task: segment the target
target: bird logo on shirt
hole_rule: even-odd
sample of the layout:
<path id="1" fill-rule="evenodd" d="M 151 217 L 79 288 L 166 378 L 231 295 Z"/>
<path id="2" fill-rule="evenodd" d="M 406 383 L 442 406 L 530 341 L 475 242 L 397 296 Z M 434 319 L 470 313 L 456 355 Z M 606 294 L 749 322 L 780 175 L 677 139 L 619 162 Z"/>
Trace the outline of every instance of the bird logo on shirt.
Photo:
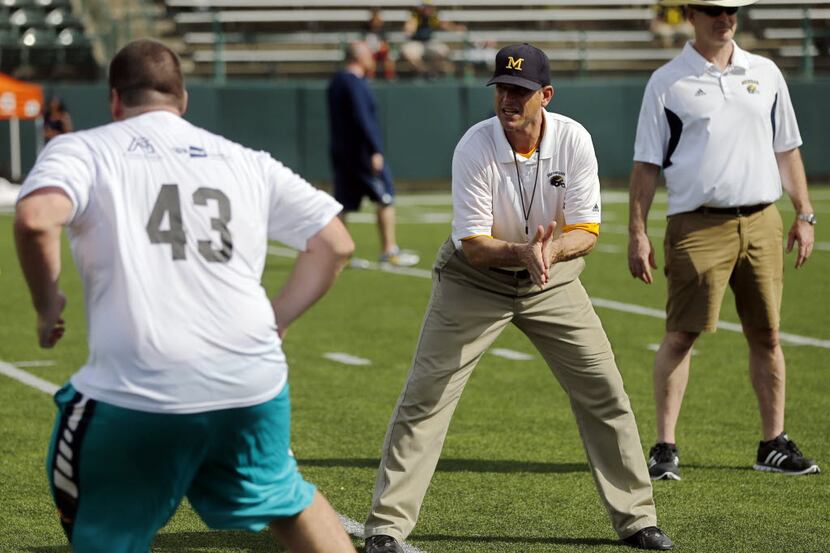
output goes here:
<path id="1" fill-rule="evenodd" d="M 750 94 L 759 94 L 760 92 L 758 88 L 759 83 L 755 80 L 748 80 L 750 79 L 742 81 L 742 85 L 746 86 L 747 92 Z"/>
<path id="2" fill-rule="evenodd" d="M 549 184 L 556 188 L 566 188 L 565 177 L 564 173 L 557 171 L 551 173 L 548 175 L 549 179 Z"/>

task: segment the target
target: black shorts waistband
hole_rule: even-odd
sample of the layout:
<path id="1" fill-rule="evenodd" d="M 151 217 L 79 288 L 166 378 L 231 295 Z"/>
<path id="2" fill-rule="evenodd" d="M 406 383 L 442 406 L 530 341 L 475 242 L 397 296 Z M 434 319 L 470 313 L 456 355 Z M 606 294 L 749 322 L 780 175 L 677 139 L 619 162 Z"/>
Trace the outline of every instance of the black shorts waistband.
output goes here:
<path id="1" fill-rule="evenodd" d="M 712 207 L 702 206 L 690 212 L 691 213 L 696 213 L 721 215 L 744 216 L 752 214 L 762 210 L 770 205 L 770 203 L 764 203 L 760 204 L 744 206 L 728 207 Z"/>
<path id="2" fill-rule="evenodd" d="M 525 269 L 517 271 L 513 271 L 505 269 L 494 267 L 490 267 L 489 269 L 494 272 L 505 275 L 511 276 L 516 279 L 529 279 L 529 272 Z"/>

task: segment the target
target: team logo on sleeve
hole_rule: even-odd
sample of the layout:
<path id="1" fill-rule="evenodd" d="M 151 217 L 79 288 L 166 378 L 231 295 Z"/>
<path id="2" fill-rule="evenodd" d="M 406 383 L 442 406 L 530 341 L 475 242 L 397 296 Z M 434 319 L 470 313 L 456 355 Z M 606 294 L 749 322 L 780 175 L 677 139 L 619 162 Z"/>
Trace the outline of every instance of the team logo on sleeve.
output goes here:
<path id="1" fill-rule="evenodd" d="M 758 87 L 760 83 L 756 80 L 749 79 L 742 81 L 742 85 L 746 87 L 748 94 L 759 94 L 760 92 Z"/>
<path id="2" fill-rule="evenodd" d="M 549 184 L 555 188 L 566 188 L 565 177 L 565 173 L 560 171 L 553 171 L 548 174 Z"/>

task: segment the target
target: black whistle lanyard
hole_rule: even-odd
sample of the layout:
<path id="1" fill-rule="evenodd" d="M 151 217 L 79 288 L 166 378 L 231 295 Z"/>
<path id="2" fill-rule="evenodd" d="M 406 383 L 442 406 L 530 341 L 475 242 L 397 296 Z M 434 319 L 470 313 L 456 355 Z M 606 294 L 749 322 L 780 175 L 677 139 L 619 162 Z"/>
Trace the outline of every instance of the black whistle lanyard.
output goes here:
<path id="1" fill-rule="evenodd" d="M 516 171 L 521 202 L 522 213 L 525 221 L 525 232 L 529 239 L 529 217 L 535 197 L 535 193 L 538 185 L 539 169 L 541 162 L 539 151 L 539 144 L 537 144 L 536 150 L 537 160 L 537 164 L 533 187 L 527 210 L 525 207 L 524 193 L 521 175 L 519 170 L 516 152 L 511 143 L 510 144 L 514 159 L 514 163 Z"/>

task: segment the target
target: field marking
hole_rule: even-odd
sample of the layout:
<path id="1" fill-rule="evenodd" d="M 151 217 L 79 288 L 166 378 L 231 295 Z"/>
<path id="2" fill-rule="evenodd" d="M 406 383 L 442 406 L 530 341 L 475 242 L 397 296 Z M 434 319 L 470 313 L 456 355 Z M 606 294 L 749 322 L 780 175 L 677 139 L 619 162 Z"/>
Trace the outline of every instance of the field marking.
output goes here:
<path id="1" fill-rule="evenodd" d="M 323 354 L 323 357 L 329 360 L 347 365 L 362 366 L 371 365 L 371 360 L 351 355 L 347 353 L 339 352 L 329 352 Z"/>
<path id="2" fill-rule="evenodd" d="M 21 370 L 6 362 L 0 361 L 0 373 L 5 375 L 26 385 L 53 396 L 61 387 L 37 377 L 25 371 Z M 359 538 L 363 538 L 363 525 L 352 519 L 344 515 L 337 513 L 338 517 L 344 529 L 348 534 Z M 404 542 L 403 546 L 405 553 L 426 553 L 426 552 Z"/>
<path id="3" fill-rule="evenodd" d="M 341 523 L 345 530 L 348 534 L 357 538 L 362 539 L 365 537 L 364 530 L 364 526 L 356 521 L 342 515 L 338 514 Z M 402 547 L 405 553 L 426 553 L 426 552 L 414 546 L 403 542 Z"/>
<path id="4" fill-rule="evenodd" d="M 661 319 L 666 319 L 665 310 L 650 308 L 644 306 L 600 298 L 592 297 L 591 301 L 594 306 Z M 410 267 L 398 267 L 370 262 L 366 260 L 360 260 L 360 269 L 371 270 L 378 270 L 422 278 L 431 278 L 432 271 Z M 821 339 L 812 337 L 780 332 L 779 336 L 781 341 L 792 345 L 811 346 L 830 350 L 830 340 Z M 718 329 L 740 333 L 744 332 L 740 324 L 724 321 L 718 321 L 717 325 Z M 293 250 L 269 246 L 268 251 L 269 255 L 295 257 L 297 253 Z M 353 258 L 353 267 L 355 262 Z"/>
<path id="5" fill-rule="evenodd" d="M 623 253 L 623 247 L 618 245 L 610 244 L 597 244 L 594 249 L 599 252 L 606 253 L 610 253 L 614 254 Z"/>
<path id="6" fill-rule="evenodd" d="M 38 390 L 53 395 L 60 389 L 60 387 L 48 381 L 44 380 L 18 368 L 10 364 L 0 361 L 0 373 Z"/>
<path id="7" fill-rule="evenodd" d="M 660 344 L 657 343 L 647 344 L 647 348 L 651 351 L 656 352 L 659 350 Z M 698 355 L 698 351 L 697 350 L 693 348 L 690 355 L 694 356 Z"/>
<path id="8" fill-rule="evenodd" d="M 452 214 L 449 212 L 427 212 L 418 214 L 396 214 L 396 220 L 397 224 L 437 224 L 446 225 L 452 221 Z M 357 213 L 349 214 L 348 219 L 348 223 L 363 224 L 377 224 L 377 216 L 372 213 L 362 213 Z"/>
<path id="9" fill-rule="evenodd" d="M 535 357 L 526 353 L 512 350 L 504 348 L 493 348 L 490 353 L 493 355 L 511 360 L 522 361 L 526 361 L 531 360 Z"/>
<path id="10" fill-rule="evenodd" d="M 25 367 L 41 367 L 52 366 L 56 365 L 56 362 L 51 360 L 34 360 L 32 361 L 25 361 L 13 362 L 10 364 L 18 368 Z"/>

